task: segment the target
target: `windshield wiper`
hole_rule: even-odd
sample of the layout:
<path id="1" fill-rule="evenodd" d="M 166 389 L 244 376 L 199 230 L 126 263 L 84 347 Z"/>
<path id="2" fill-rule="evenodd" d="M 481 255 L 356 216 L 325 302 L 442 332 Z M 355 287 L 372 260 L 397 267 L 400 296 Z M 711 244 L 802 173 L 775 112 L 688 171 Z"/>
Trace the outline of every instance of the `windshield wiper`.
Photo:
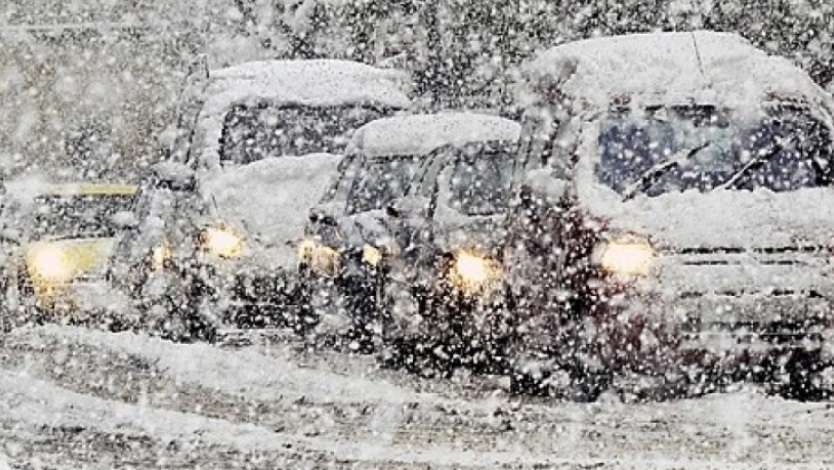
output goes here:
<path id="1" fill-rule="evenodd" d="M 684 149 L 680 150 L 668 158 L 655 164 L 641 175 L 636 181 L 625 190 L 624 194 L 623 201 L 627 201 L 633 198 L 639 192 L 647 189 L 647 184 L 663 175 L 672 168 L 693 157 L 698 153 L 712 144 L 710 140 L 698 146 L 690 149 Z"/>
<path id="2" fill-rule="evenodd" d="M 712 189 L 728 189 L 734 186 L 750 169 L 763 163 L 769 160 L 786 148 L 786 146 L 778 138 L 771 147 L 770 151 L 762 153 L 749 161 L 739 170 L 735 173 L 723 183 Z M 795 140 L 795 135 L 785 140 L 787 142 Z"/>

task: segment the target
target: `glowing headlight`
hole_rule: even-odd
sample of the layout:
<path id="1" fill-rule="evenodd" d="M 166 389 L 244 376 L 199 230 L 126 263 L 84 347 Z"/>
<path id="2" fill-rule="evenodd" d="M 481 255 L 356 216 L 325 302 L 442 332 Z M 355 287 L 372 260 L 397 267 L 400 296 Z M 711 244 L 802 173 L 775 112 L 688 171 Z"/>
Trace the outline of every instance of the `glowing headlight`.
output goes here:
<path id="1" fill-rule="evenodd" d="M 298 254 L 301 262 L 308 264 L 315 271 L 328 276 L 333 276 L 337 274 L 340 266 L 341 257 L 339 252 L 332 248 L 317 243 L 313 240 L 304 240 L 299 246 Z"/>
<path id="2" fill-rule="evenodd" d="M 163 269 L 165 261 L 171 257 L 172 253 L 170 248 L 166 242 L 152 249 L 150 262 L 152 269 L 157 271 Z"/>
<path id="3" fill-rule="evenodd" d="M 606 245 L 603 249 L 600 263 L 605 270 L 616 274 L 625 275 L 648 275 L 654 254 L 652 247 L 645 241 L 623 241 L 621 242 L 612 242 Z"/>
<path id="4" fill-rule="evenodd" d="M 73 270 L 64 252 L 58 248 L 45 246 L 38 248 L 29 254 L 29 259 L 30 269 L 36 277 L 42 280 L 52 282 L 64 282 L 69 280 L 73 274 Z"/>
<path id="5" fill-rule="evenodd" d="M 465 291 L 469 292 L 480 291 L 485 289 L 500 276 L 500 270 L 492 260 L 467 252 L 461 250 L 456 257 L 452 270 L 452 278 L 454 283 Z"/>
<path id="6" fill-rule="evenodd" d="M 204 247 L 211 253 L 220 257 L 227 258 L 233 258 L 238 257 L 242 254 L 244 246 L 243 239 L 230 229 L 222 227 L 210 227 L 204 230 L 202 240 Z"/>
<path id="7" fill-rule="evenodd" d="M 368 244 L 365 244 L 363 247 L 362 258 L 364 262 L 374 267 L 378 265 L 382 258 L 382 252 L 375 247 Z"/>

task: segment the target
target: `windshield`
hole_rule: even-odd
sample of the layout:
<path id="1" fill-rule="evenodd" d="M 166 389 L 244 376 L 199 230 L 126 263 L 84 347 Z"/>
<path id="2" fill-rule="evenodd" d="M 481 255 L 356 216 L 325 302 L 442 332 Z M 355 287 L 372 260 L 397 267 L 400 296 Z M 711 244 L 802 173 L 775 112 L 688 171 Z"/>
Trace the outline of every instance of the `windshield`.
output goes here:
<path id="1" fill-rule="evenodd" d="M 366 123 L 384 116 L 386 114 L 381 110 L 360 106 L 325 107 L 277 106 L 266 103 L 260 103 L 256 105 L 236 105 L 227 114 L 224 121 L 220 153 L 221 160 L 244 164 L 272 157 L 302 155 L 313 153 L 342 153 L 353 131 Z"/>
<path id="2" fill-rule="evenodd" d="M 471 216 L 488 215 L 499 213 L 507 209 L 509 188 L 512 174 L 512 166 L 514 155 L 513 147 L 509 144 L 477 144 L 463 149 L 455 162 L 450 182 L 450 206 L 461 213 Z"/>
<path id="3" fill-rule="evenodd" d="M 370 160 L 364 171 L 359 172 L 360 176 L 354 182 L 348 197 L 348 205 L 347 209 L 349 214 L 385 208 L 396 199 L 404 196 L 415 173 L 418 165 L 418 158 L 414 156 L 395 156 Z"/>
<path id="4" fill-rule="evenodd" d="M 32 240 L 47 238 L 94 238 L 115 236 L 118 230 L 112 219 L 115 214 L 132 210 L 134 196 L 126 195 L 94 196 L 44 196 L 37 198 L 32 229 Z"/>
<path id="5" fill-rule="evenodd" d="M 831 136 L 828 128 L 801 107 L 778 106 L 762 118 L 745 120 L 736 117 L 730 112 L 711 107 L 650 108 L 639 114 L 613 111 L 603 124 L 599 140 L 601 155 L 595 171 L 599 180 L 619 193 L 628 196 L 631 190 L 651 197 L 670 192 L 679 192 L 694 189 L 704 192 L 720 187 L 748 190 L 764 188 L 774 191 L 788 191 L 806 187 L 826 186 L 831 183 Z"/>

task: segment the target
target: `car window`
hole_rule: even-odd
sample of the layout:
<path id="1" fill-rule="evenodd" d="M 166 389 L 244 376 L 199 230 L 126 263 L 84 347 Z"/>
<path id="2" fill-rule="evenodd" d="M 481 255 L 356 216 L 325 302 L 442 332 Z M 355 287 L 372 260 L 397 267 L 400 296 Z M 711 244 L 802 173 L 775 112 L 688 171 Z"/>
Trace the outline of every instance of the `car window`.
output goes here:
<path id="1" fill-rule="evenodd" d="M 370 159 L 354 181 L 348 199 L 348 213 L 352 214 L 372 210 L 385 208 L 396 199 L 405 195 L 416 172 L 420 158 L 416 156 L 409 155 L 405 156 L 394 156 Z"/>
<path id="2" fill-rule="evenodd" d="M 460 213 L 471 216 L 496 214 L 506 210 L 508 203 L 508 196 L 515 154 L 513 144 L 480 144 L 468 146 L 462 150 L 452 164 L 452 172 L 449 181 L 449 205 Z"/>
<path id="3" fill-rule="evenodd" d="M 220 157 L 222 161 L 245 164 L 271 157 L 302 155 L 313 153 L 342 153 L 353 131 L 363 125 L 386 114 L 383 110 L 362 106 L 320 107 L 280 106 L 262 102 L 254 105 L 246 104 L 235 105 L 225 116 L 220 146 Z"/>

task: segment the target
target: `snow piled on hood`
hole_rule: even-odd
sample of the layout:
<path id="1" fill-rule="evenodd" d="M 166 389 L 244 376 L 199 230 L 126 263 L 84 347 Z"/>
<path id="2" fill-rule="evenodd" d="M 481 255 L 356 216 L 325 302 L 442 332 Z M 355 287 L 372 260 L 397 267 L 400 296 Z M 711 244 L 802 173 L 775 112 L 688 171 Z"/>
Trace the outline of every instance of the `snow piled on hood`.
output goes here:
<path id="1" fill-rule="evenodd" d="M 211 204 L 216 204 L 217 216 L 224 222 L 238 227 L 246 232 L 248 245 L 254 248 L 253 253 L 258 258 L 264 253 L 256 248 L 271 248 L 269 263 L 274 266 L 288 268 L 295 267 L 297 242 L 304 237 L 304 226 L 308 219 L 310 209 L 322 198 L 336 173 L 341 156 L 326 154 L 313 154 L 302 157 L 290 157 L 270 158 L 237 167 L 228 167 L 214 171 L 202 178 L 202 189 L 205 195 L 213 200 Z"/>
<path id="2" fill-rule="evenodd" d="M 369 157 L 400 155 L 425 155 L 438 148 L 447 145 L 461 146 L 473 142 L 496 141 L 509 141 L 514 142 L 519 138 L 520 126 L 517 122 L 493 115 L 459 112 L 401 116 L 376 120 L 363 126 L 357 131 L 348 147 L 347 153 L 360 153 Z"/>
<path id="3" fill-rule="evenodd" d="M 528 102 L 555 85 L 561 93 L 595 106 L 606 106 L 616 97 L 625 96 L 652 101 L 656 104 L 681 103 L 693 99 L 703 103 L 714 103 L 726 106 L 743 105 L 762 101 L 771 93 L 784 96 L 809 98 L 827 102 L 831 100 L 805 73 L 784 58 L 767 55 L 737 34 L 698 31 L 691 33 L 650 33 L 596 38 L 568 43 L 545 51 L 523 68 L 531 86 L 543 90 L 532 90 L 532 95 L 521 94 L 521 102 Z"/>
<path id="4" fill-rule="evenodd" d="M 718 189 L 705 193 L 695 190 L 667 193 L 652 198 L 641 194 L 625 202 L 622 196 L 598 180 L 593 168 L 599 157 L 586 157 L 578 161 L 575 180 L 577 196 L 593 217 L 604 222 L 612 234 L 631 233 L 648 237 L 662 247 L 681 248 L 704 247 L 766 248 L 773 247 L 791 247 L 806 243 L 818 246 L 829 246 L 834 236 L 834 192 L 829 188 L 806 188 L 778 193 L 763 188 L 753 191 Z M 589 133 L 580 147 L 580 154 L 596 156 L 600 153 L 592 133 Z"/>

